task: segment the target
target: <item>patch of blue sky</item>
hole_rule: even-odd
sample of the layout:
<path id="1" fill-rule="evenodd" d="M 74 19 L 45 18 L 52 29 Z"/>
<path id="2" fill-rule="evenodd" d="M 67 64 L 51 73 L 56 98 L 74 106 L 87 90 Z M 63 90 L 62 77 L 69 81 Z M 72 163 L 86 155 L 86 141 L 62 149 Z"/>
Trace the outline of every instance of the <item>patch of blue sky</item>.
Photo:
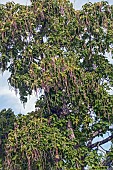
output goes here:
<path id="1" fill-rule="evenodd" d="M 8 79 L 10 75 L 8 71 L 6 71 L 2 74 L 1 72 L 0 77 L 0 110 L 4 109 L 5 108 L 10 108 L 16 113 L 14 114 L 18 114 L 20 113 L 24 114 L 33 110 L 35 110 L 35 104 L 37 97 L 34 93 L 30 98 L 29 98 L 27 103 L 26 104 L 24 109 L 22 102 L 21 104 L 21 102 L 19 98 L 19 94 L 18 93 L 16 94 L 15 90 L 10 86 L 8 84 L 7 78 Z"/>

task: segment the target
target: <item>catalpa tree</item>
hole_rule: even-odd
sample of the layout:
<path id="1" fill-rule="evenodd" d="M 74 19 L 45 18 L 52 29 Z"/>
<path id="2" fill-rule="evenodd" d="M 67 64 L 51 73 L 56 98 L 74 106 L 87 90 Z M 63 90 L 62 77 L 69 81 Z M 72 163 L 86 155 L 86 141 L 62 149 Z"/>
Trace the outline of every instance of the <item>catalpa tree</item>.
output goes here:
<path id="1" fill-rule="evenodd" d="M 113 139 L 112 129 L 113 117 L 113 95 L 108 92 L 113 87 L 113 66 L 108 59 L 108 52 L 112 57 L 113 49 L 113 6 L 104 1 L 92 4 L 88 3 L 83 6 L 81 10 L 75 10 L 72 5 L 68 0 L 32 0 L 30 6 L 26 6 L 13 3 L 9 3 L 0 6 L 0 57 L 0 66 L 2 71 L 9 70 L 11 75 L 7 82 L 16 90 L 19 90 L 20 99 L 23 103 L 27 102 L 27 96 L 32 94 L 32 92 L 41 93 L 41 97 L 36 104 L 36 111 L 23 116 L 17 117 L 14 130 L 8 135 L 7 143 L 5 147 L 6 157 L 3 165 L 5 169 L 15 170 L 14 169 L 22 170 L 26 169 L 31 170 L 45 170 L 43 169 L 52 170 L 70 170 L 98 169 L 107 169 L 108 165 L 107 161 L 110 156 L 112 161 L 112 150 L 103 155 L 98 152 L 102 145 Z M 109 131 L 109 136 L 101 140 L 99 137 L 94 143 L 94 138 L 102 136 Z"/>

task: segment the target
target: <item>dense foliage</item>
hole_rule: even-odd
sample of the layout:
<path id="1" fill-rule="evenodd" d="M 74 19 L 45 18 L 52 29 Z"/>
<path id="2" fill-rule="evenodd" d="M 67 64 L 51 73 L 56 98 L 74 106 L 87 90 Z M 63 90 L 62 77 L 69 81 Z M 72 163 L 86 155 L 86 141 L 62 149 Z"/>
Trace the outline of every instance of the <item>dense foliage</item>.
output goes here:
<path id="1" fill-rule="evenodd" d="M 4 163 L 5 157 L 6 156 L 5 151 L 5 144 L 7 140 L 8 136 L 8 133 L 12 131 L 10 130 L 14 130 L 14 123 L 16 119 L 15 115 L 14 114 L 11 109 L 5 109 L 1 111 L 0 114 L 0 169 L 1 169 Z"/>
<path id="2" fill-rule="evenodd" d="M 113 136 L 112 132 L 113 116 L 113 95 L 108 92 L 113 85 L 113 65 L 107 60 L 108 52 L 112 57 L 113 49 L 113 6 L 104 1 L 92 4 L 92 3 L 85 4 L 82 9 L 76 11 L 68 0 L 32 0 L 30 7 L 12 3 L 8 3 L 0 6 L 0 66 L 2 71 L 9 70 L 11 74 L 9 81 L 10 85 L 14 87 L 15 90 L 19 90 L 20 98 L 23 103 L 27 102 L 27 95 L 31 95 L 34 89 L 36 94 L 41 93 L 42 94 L 36 105 L 37 111 L 30 113 L 25 116 L 18 116 L 15 122 L 15 127 L 13 131 L 9 133 L 5 150 L 6 154 L 4 164 L 4 168 L 9 170 L 25 170 L 23 169 L 33 170 L 37 169 L 42 170 L 46 169 L 49 170 L 71 170 L 73 169 L 82 170 L 86 168 L 100 170 L 105 169 L 109 166 L 104 159 L 109 160 L 112 158 L 112 150 L 104 155 L 98 153 L 100 146 L 112 140 Z M 104 136 L 108 131 L 110 135 L 105 139 L 94 142 L 95 137 Z"/>

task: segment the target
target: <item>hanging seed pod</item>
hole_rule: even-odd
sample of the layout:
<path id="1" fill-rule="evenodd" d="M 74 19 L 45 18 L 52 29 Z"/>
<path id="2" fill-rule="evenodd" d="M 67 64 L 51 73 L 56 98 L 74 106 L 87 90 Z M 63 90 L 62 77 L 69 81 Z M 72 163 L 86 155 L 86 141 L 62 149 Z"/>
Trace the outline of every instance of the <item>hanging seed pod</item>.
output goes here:
<path id="1" fill-rule="evenodd" d="M 4 32 L 2 32 L 2 40 L 4 40 Z"/>
<path id="2" fill-rule="evenodd" d="M 85 91 L 83 91 L 84 99 L 87 99 Z"/>

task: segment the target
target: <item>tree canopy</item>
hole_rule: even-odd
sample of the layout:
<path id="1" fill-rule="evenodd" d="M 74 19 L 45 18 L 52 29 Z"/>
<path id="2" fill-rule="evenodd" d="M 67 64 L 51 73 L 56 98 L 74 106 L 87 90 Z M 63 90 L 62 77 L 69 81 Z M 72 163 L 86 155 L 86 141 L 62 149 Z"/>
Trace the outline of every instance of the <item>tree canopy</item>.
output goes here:
<path id="1" fill-rule="evenodd" d="M 6 157 L 3 165 L 5 169 L 15 170 L 14 169 L 22 170 L 26 169 L 31 170 L 39 169 L 40 170 L 47 169 L 58 170 L 71 169 L 83 170 L 87 167 L 89 169 L 105 169 L 109 166 L 107 162 L 112 158 L 112 149 L 107 153 L 103 155 L 98 152 L 102 145 L 113 139 L 112 129 L 113 119 L 113 95 L 108 92 L 113 86 L 113 66 L 108 59 L 108 52 L 112 57 L 113 51 L 113 5 L 110 5 L 105 1 L 94 3 L 88 3 L 83 6 L 81 10 L 75 10 L 72 5 L 68 0 L 32 0 L 30 6 L 25 6 L 11 2 L 4 5 L 0 5 L 0 67 L 2 71 L 9 70 L 10 74 L 9 83 L 15 90 L 19 90 L 20 95 L 20 99 L 23 103 L 27 103 L 27 96 L 32 94 L 33 91 L 42 95 L 36 103 L 36 111 L 23 116 L 18 116 L 15 122 L 15 127 L 13 131 L 9 133 L 5 147 Z M 98 140 L 94 143 L 94 138 L 102 136 L 108 132 L 110 135 L 106 139 Z"/>

